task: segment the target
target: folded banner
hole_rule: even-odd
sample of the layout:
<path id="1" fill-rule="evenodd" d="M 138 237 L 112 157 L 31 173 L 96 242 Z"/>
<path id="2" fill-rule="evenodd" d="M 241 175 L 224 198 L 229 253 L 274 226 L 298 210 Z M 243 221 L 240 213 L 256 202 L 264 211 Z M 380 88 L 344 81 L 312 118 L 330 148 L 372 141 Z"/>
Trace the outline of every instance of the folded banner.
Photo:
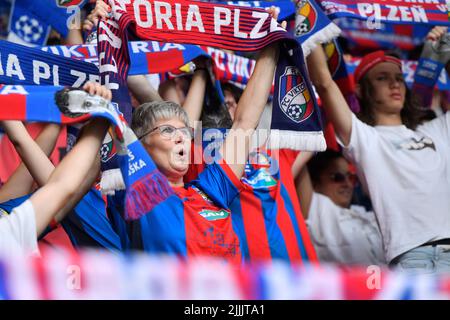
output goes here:
<path id="1" fill-rule="evenodd" d="M 151 40 L 204 45 L 239 51 L 253 51 L 261 49 L 271 43 L 282 39 L 291 49 L 289 55 L 281 55 L 277 72 L 276 82 L 286 79 L 279 86 L 279 99 L 274 100 L 274 110 L 271 129 L 277 130 L 279 141 L 272 140 L 273 145 L 304 150 L 322 150 L 326 147 L 322 132 L 320 115 L 306 73 L 302 54 L 298 44 L 264 9 L 239 7 L 194 1 L 131 1 L 126 4 L 120 1 L 110 0 L 114 19 L 103 21 L 99 24 L 99 56 L 103 55 L 114 57 L 114 63 L 109 63 L 105 76 L 109 75 L 109 86 L 118 89 L 120 81 L 126 77 L 128 70 L 129 56 L 127 46 L 122 45 L 127 38 L 127 29 L 133 37 Z"/>
<path id="2" fill-rule="evenodd" d="M 311 51 L 318 45 L 328 42 L 340 35 L 340 29 L 335 24 L 331 22 L 329 18 L 325 15 L 320 7 L 314 0 L 296 0 L 295 31 L 294 33 L 302 47 L 304 55 L 308 56 Z"/>
<path id="3" fill-rule="evenodd" d="M 399 24 L 418 24 L 434 26 L 450 26 L 448 11 L 446 0 L 420 1 L 402 0 L 373 0 L 369 1 L 353 0 L 317 0 L 325 12 L 332 20 L 338 18 L 346 17 L 366 20 L 373 24 L 380 22 Z"/>
<path id="4" fill-rule="evenodd" d="M 6 41 L 0 39 L 0 83 L 5 84 L 32 85 L 51 85 L 55 86 L 64 85 L 76 87 L 81 87 L 86 81 L 99 81 L 98 68 L 93 64 L 75 60 L 44 52 L 38 49 L 32 48 Z"/>

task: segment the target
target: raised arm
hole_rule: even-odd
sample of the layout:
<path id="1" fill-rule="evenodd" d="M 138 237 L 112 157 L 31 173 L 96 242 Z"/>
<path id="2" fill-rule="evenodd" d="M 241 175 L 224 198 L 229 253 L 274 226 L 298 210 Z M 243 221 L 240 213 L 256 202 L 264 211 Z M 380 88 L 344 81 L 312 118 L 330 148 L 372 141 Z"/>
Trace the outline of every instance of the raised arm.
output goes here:
<path id="1" fill-rule="evenodd" d="M 233 124 L 231 129 L 220 151 L 224 159 L 236 176 L 240 178 L 243 174 L 249 152 L 251 137 L 258 124 L 261 115 L 267 102 L 271 89 L 279 53 L 279 43 L 274 43 L 262 49 L 256 62 L 255 68 L 243 93 L 238 103 Z"/>
<path id="2" fill-rule="evenodd" d="M 313 155 L 313 152 L 301 152 L 297 157 L 292 167 L 295 171 L 294 177 L 296 186 L 296 190 L 299 200 L 303 216 L 306 220 L 308 217 L 313 194 L 313 188 L 311 179 L 306 165 Z"/>
<path id="3" fill-rule="evenodd" d="M 162 101 L 162 99 L 158 92 L 153 87 L 149 82 L 144 75 L 136 75 L 134 76 L 129 76 L 127 79 L 127 83 L 130 90 L 136 98 L 140 104 L 148 102 L 157 101 Z"/>
<path id="4" fill-rule="evenodd" d="M 170 101 L 176 103 L 180 105 L 182 104 L 182 100 L 180 97 L 175 80 L 176 79 L 169 79 L 159 85 L 158 91 L 163 101 Z"/>
<path id="5" fill-rule="evenodd" d="M 195 122 L 200 120 L 200 118 L 202 111 L 204 99 L 206 91 L 207 73 L 206 69 L 196 69 L 193 76 L 186 98 L 183 104 L 183 109 L 187 112 L 190 124 L 189 125 L 193 128 Z"/>
<path id="6" fill-rule="evenodd" d="M 308 69 L 310 77 L 321 99 L 324 108 L 329 119 L 333 124 L 337 135 L 346 146 L 350 141 L 352 125 L 351 111 L 344 97 L 336 83 L 333 80 L 327 65 L 325 54 L 321 46 L 319 46 L 311 52 L 307 59 Z"/>
<path id="7" fill-rule="evenodd" d="M 35 212 L 37 233 L 40 234 L 54 217 L 59 212 L 66 206 L 69 201 L 77 196 L 79 190 L 95 162 L 103 139 L 110 124 L 106 120 L 95 118 L 84 127 L 77 143 L 71 151 L 61 162 L 51 175 L 47 183 L 35 193 L 30 198 L 32 204 Z M 111 92 L 107 89 L 97 84 L 88 83 L 84 88 L 91 94 L 97 94 L 109 100 L 111 99 Z"/>
<path id="8" fill-rule="evenodd" d="M 69 45 L 74 45 L 83 44 L 83 40 L 82 33 L 81 29 L 74 28 L 70 28 L 68 34 L 64 40 L 64 44 Z"/>
<path id="9" fill-rule="evenodd" d="M 48 158 L 55 147 L 60 131 L 61 126 L 54 124 L 50 124 L 46 125 L 37 138 L 33 140 L 23 124 L 19 121 L 3 121 L 2 124 L 7 134 L 23 162 L 19 166 L 0 190 L 0 203 L 10 199 L 19 197 L 29 193 L 35 180 L 41 187 L 47 181 L 54 168 L 54 166 Z"/>

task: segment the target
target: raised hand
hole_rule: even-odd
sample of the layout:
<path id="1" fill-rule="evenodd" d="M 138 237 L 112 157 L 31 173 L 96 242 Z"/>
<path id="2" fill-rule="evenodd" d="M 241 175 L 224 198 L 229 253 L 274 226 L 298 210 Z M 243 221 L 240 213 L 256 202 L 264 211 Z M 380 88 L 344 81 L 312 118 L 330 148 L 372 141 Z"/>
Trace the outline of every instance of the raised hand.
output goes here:
<path id="1" fill-rule="evenodd" d="M 98 0 L 95 7 L 89 15 L 88 15 L 83 23 L 83 30 L 86 31 L 90 31 L 98 24 L 99 20 L 108 18 L 110 15 L 112 9 L 111 8 L 108 4 L 101 0 Z"/>

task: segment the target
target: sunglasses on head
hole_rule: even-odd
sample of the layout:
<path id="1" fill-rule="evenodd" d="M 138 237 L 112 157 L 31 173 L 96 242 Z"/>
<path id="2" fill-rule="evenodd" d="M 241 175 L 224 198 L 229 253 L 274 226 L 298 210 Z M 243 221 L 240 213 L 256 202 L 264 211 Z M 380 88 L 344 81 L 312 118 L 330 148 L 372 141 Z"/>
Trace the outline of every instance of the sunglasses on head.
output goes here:
<path id="1" fill-rule="evenodd" d="M 347 179 L 353 184 L 356 184 L 357 180 L 357 176 L 354 174 L 350 172 L 344 173 L 338 172 L 330 174 L 330 176 L 331 180 L 336 183 L 340 183 L 345 182 L 346 178 Z"/>

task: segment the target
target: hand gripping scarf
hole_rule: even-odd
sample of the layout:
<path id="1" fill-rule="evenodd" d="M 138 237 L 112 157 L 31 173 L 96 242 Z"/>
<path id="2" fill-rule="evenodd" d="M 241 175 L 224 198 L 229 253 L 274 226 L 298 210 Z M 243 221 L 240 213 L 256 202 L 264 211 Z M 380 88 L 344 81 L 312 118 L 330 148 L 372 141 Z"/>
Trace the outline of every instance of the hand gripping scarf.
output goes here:
<path id="1" fill-rule="evenodd" d="M 173 191 L 165 177 L 159 172 L 151 158 L 124 120 L 122 115 L 114 105 L 97 96 L 91 96 L 81 90 L 70 90 L 46 86 L 48 93 L 42 95 L 41 103 L 32 102 L 36 97 L 30 99 L 28 95 L 16 93 L 5 95 L 0 95 L 0 105 L 5 107 L 0 108 L 0 120 L 14 120 L 48 122 L 67 124 L 81 123 L 95 117 L 104 117 L 114 125 L 114 139 L 117 149 L 117 158 L 126 188 L 123 212 L 126 220 L 137 219 L 151 211 L 155 206 L 172 195 Z M 55 97 L 51 102 L 48 97 Z M 27 89 L 32 90 L 32 86 Z"/>
<path id="2" fill-rule="evenodd" d="M 263 9 L 240 7 L 194 1 L 166 1 L 134 0 L 126 1 L 110 0 L 113 18 L 99 23 L 98 45 L 101 77 L 113 92 L 123 90 L 126 77 L 129 67 L 129 56 L 126 44 L 128 38 L 205 45 L 237 51 L 252 51 L 259 50 L 273 42 L 283 39 L 286 50 L 281 51 L 275 78 L 275 90 L 271 129 L 271 147 L 318 151 L 326 149 L 325 141 L 321 129 L 321 121 L 319 112 L 307 74 L 300 45 Z"/>
<path id="3" fill-rule="evenodd" d="M 424 46 L 414 77 L 414 81 L 412 86 L 412 90 L 417 98 L 419 99 L 423 107 L 431 108 L 434 90 L 443 69 L 450 58 L 450 34 L 447 34 L 438 41 L 426 40 Z"/>

